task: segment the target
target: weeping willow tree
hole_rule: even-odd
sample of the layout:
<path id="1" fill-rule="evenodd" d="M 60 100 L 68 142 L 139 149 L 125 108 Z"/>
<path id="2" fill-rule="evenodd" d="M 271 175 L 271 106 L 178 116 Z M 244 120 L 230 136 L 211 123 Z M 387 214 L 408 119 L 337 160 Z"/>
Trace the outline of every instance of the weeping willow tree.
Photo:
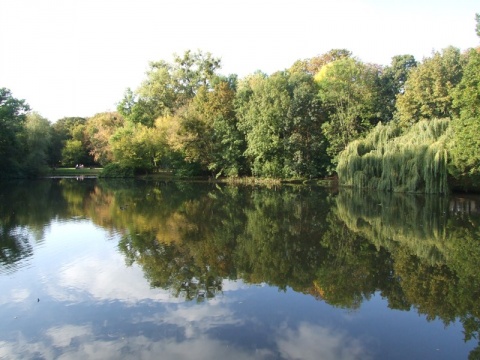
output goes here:
<path id="1" fill-rule="evenodd" d="M 340 185 L 358 188 L 365 188 L 396 192 L 433 193 L 448 193 L 447 172 L 447 149 L 446 145 L 450 131 L 450 120 L 424 120 L 415 124 L 406 131 L 402 131 L 396 124 L 392 123 L 385 125 L 379 124 L 364 138 L 351 142 L 340 155 L 337 169 Z"/>

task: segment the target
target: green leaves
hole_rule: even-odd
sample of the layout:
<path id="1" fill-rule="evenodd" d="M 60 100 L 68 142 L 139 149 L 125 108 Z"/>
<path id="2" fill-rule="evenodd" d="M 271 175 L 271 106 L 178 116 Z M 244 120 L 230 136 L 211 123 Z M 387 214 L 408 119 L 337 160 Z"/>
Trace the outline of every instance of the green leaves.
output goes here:
<path id="1" fill-rule="evenodd" d="M 453 104 L 460 115 L 452 121 L 453 134 L 453 138 L 450 144 L 451 150 L 451 154 L 450 171 L 460 184 L 460 188 L 480 188 L 480 90 L 480 53 L 476 50 L 472 49 L 467 54 L 467 62 L 464 67 L 462 79 L 453 93 Z"/>
<path id="2" fill-rule="evenodd" d="M 81 140 L 70 139 L 66 141 L 62 150 L 62 163 L 67 166 L 73 167 L 77 164 L 81 163 L 84 156 L 84 150 Z"/>
<path id="3" fill-rule="evenodd" d="M 224 175 L 237 176 L 240 170 L 242 154 L 243 138 L 238 130 L 234 108 L 235 93 L 228 82 L 222 81 L 209 91 L 204 87 L 200 88 L 192 101 L 178 113 L 175 119 L 178 123 L 178 129 L 171 138 L 170 144 L 183 153 L 187 161 L 200 163 L 204 171 L 208 171 L 217 176 Z"/>
<path id="4" fill-rule="evenodd" d="M 423 63 L 412 69 L 405 84 L 405 92 L 397 97 L 397 116 L 399 121 L 402 126 L 406 127 L 423 119 L 431 120 L 437 118 L 450 118 L 455 117 L 456 113 L 453 107 L 453 100 L 452 95 L 454 87 L 459 83 L 462 77 L 462 58 L 459 50 L 453 47 L 449 47 L 441 52 L 435 52 L 432 57 L 424 60 Z"/>
<path id="5" fill-rule="evenodd" d="M 26 117 L 26 114 L 30 109 L 25 100 L 21 100 L 14 98 L 10 90 L 5 88 L 0 88 L 0 168 L 2 169 L 0 177 L 11 175 L 18 175 L 20 169 L 19 164 L 22 160 L 22 157 L 24 153 L 22 145 L 22 139 Z"/>
<path id="6" fill-rule="evenodd" d="M 152 127 L 157 118 L 174 114 L 194 98 L 201 86 L 211 90 L 218 76 L 216 72 L 220 67 L 221 62 L 219 58 L 214 58 L 211 53 L 195 52 L 188 50 L 181 56 L 175 54 L 172 64 L 165 61 L 150 62 L 150 68 L 147 72 L 147 79 L 143 81 L 139 88 L 134 92 L 130 89 L 126 90 L 124 97 L 118 105 L 117 109 L 127 120 Z"/>
<path id="7" fill-rule="evenodd" d="M 328 153 L 333 159 L 352 141 L 358 138 L 372 127 L 378 120 L 375 110 L 376 100 L 379 91 L 377 81 L 379 74 L 378 69 L 364 64 L 357 60 L 350 58 L 342 58 L 324 66 L 315 77 L 319 90 L 319 97 L 328 115 L 328 120 L 323 126 L 324 133 L 329 142 Z"/>
<path id="8" fill-rule="evenodd" d="M 301 70 L 293 69 L 287 72 L 278 72 L 270 76 L 260 73 L 254 74 L 240 82 L 236 102 L 237 116 L 239 120 L 239 128 L 244 132 L 247 146 L 245 152 L 253 176 L 282 178 L 295 177 L 304 177 L 325 175 L 329 162 L 325 152 L 326 141 L 322 133 L 322 124 L 325 119 L 317 94 L 317 89 L 312 76 Z"/>
<path id="9" fill-rule="evenodd" d="M 51 143 L 51 128 L 50 123 L 48 120 L 37 113 L 33 112 L 28 114 L 25 126 L 26 136 L 25 135 L 26 151 L 27 153 L 23 162 L 23 166 L 28 176 L 35 176 L 45 170 L 47 163 L 48 150 Z"/>
<path id="10" fill-rule="evenodd" d="M 341 185 L 351 186 L 355 188 L 366 188 L 392 192 L 448 193 L 447 180 L 447 142 L 450 134 L 449 129 L 450 121 L 445 120 L 424 120 L 416 124 L 403 133 L 401 133 L 396 122 L 385 125 L 380 124 L 364 138 L 350 143 L 340 155 L 337 170 Z"/>

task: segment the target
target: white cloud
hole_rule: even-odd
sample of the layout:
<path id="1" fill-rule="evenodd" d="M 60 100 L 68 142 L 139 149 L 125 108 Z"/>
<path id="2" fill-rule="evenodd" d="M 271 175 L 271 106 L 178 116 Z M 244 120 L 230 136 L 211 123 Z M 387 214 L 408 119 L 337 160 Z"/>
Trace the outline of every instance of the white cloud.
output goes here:
<path id="1" fill-rule="evenodd" d="M 235 280 L 231 280 L 225 279 L 222 282 L 222 291 L 224 292 L 237 291 L 246 289 L 250 287 L 251 287 L 251 285 L 245 284 L 242 279 Z"/>
<path id="2" fill-rule="evenodd" d="M 47 330 L 48 335 L 54 334 L 53 343 L 46 341 L 27 342 L 23 337 L 16 342 L 0 341 L 0 357 L 8 359 L 40 357 L 47 360 L 54 359 L 64 360 L 107 359 L 173 359 L 177 360 L 188 359 L 230 359 L 235 360 L 268 358 L 269 350 L 263 350 L 255 353 L 232 346 L 228 343 L 205 336 L 179 341 L 170 338 L 153 341 L 143 335 L 117 339 L 111 341 L 95 339 L 94 334 L 87 328 L 67 325 L 63 327 Z M 79 345 L 72 346 L 72 339 L 80 340 Z M 58 357 L 56 352 L 61 353 Z M 54 350 L 51 345 L 56 346 Z M 66 333 L 60 336 L 62 332 Z"/>
<path id="3" fill-rule="evenodd" d="M 30 291 L 27 289 L 12 289 L 11 292 L 10 301 L 15 302 L 22 302 L 28 298 L 30 297 Z"/>
<path id="4" fill-rule="evenodd" d="M 337 360 L 356 360 L 358 359 L 367 360 L 372 358 L 364 345 L 357 339 L 350 337 L 348 334 L 308 323 L 301 323 L 296 330 L 287 327 L 281 328 L 278 333 L 277 342 L 279 350 L 283 357 L 288 359 Z"/>
<path id="5" fill-rule="evenodd" d="M 49 295 L 58 300 L 63 301 L 79 301 L 87 297 L 91 297 L 97 300 L 104 301 L 109 301 L 116 300 L 132 305 L 143 300 L 152 300 L 162 302 L 181 302 L 182 300 L 173 296 L 168 290 L 158 289 L 152 289 L 144 278 L 144 274 L 138 266 L 134 265 L 130 267 L 125 266 L 123 257 L 117 253 L 111 253 L 108 258 L 92 257 L 84 258 L 74 262 L 62 266 L 62 271 L 53 279 L 47 285 Z"/>
<path id="6" fill-rule="evenodd" d="M 0 341 L 0 357 L 9 358 L 28 358 L 38 356 L 47 359 L 148 359 L 156 359 L 160 357 L 164 359 L 189 359 L 193 358 L 202 359 L 270 359 L 278 353 L 285 359 L 345 360 L 370 359 L 371 355 L 360 341 L 351 337 L 344 333 L 308 323 L 301 323 L 296 330 L 285 326 L 281 327 L 274 336 L 274 342 L 278 345 L 277 349 L 262 348 L 254 349 L 246 349 L 235 346 L 229 342 L 215 339 L 203 332 L 182 341 L 176 340 L 172 337 L 160 339 L 155 341 L 143 335 L 117 338 L 111 340 L 97 339 L 90 326 L 83 326 L 67 325 L 50 328 L 46 330 L 46 337 L 39 341 L 28 341 L 21 335 L 16 342 Z"/>
<path id="7" fill-rule="evenodd" d="M 46 335 L 51 338 L 52 345 L 58 347 L 66 347 L 70 345 L 73 339 L 84 338 L 84 339 L 91 338 L 91 334 L 92 330 L 89 326 L 81 326 L 71 325 L 67 324 L 67 325 L 49 328 L 46 332 Z"/>

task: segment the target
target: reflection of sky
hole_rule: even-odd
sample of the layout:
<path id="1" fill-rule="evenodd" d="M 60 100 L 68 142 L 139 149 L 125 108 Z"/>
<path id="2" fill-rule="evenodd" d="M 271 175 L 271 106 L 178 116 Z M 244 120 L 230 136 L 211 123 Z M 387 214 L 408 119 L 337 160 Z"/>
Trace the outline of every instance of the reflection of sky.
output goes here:
<path id="1" fill-rule="evenodd" d="M 31 358 L 58 359 L 248 359 L 329 359 L 412 358 L 419 354 L 419 349 L 425 348 L 422 358 L 451 358 L 453 354 L 468 353 L 462 346 L 460 326 L 452 329 L 459 335 L 446 334 L 441 323 L 429 325 L 414 312 L 386 312 L 386 302 L 377 295 L 355 312 L 332 308 L 308 295 L 299 294 L 290 290 L 283 292 L 268 286 L 250 286 L 240 281 L 224 281 L 222 294 L 200 303 L 183 301 L 172 296 L 168 290 L 152 289 L 137 266 L 126 267 L 123 256 L 116 249 L 118 238 L 84 220 L 74 222 L 52 223 L 45 232 L 46 239 L 34 249 L 34 255 L 29 267 L 8 276 L 0 277 L 0 317 L 4 320 L 0 332 L 0 359 Z M 412 330 L 406 330 L 415 321 L 420 325 Z M 413 343 L 417 349 L 409 349 Z"/>
<path id="2" fill-rule="evenodd" d="M 216 339 L 204 334 L 181 341 L 172 338 L 168 338 L 153 342 L 147 336 L 139 335 L 114 339 L 100 339 L 95 336 L 94 331 L 91 327 L 66 325 L 61 327 L 53 327 L 48 329 L 42 341 L 32 342 L 20 337 L 16 344 L 0 341 L 0 356 L 11 358 L 40 356 L 46 359 L 56 358 L 61 359 L 158 359 L 161 354 L 161 359 L 252 359 L 270 359 L 274 358 L 295 359 L 370 359 L 362 344 L 358 340 L 353 340 L 340 333 L 335 333 L 328 329 L 308 324 L 300 324 L 299 330 L 286 329 L 283 334 L 274 334 L 273 340 L 278 347 L 274 350 L 266 348 L 248 349 L 232 346 L 227 342 Z M 61 350 L 62 354 L 57 357 L 57 350 Z"/>

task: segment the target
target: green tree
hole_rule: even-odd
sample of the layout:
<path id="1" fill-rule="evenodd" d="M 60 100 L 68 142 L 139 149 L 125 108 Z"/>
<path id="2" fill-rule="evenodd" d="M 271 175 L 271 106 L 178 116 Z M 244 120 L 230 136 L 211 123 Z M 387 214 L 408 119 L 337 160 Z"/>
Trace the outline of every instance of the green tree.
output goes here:
<path id="1" fill-rule="evenodd" d="M 211 89 L 213 86 L 213 82 L 216 76 L 216 70 L 220 68 L 220 64 L 221 62 L 219 58 L 214 58 L 211 53 L 204 53 L 200 51 L 194 52 L 188 50 L 181 56 L 174 54 L 174 78 L 176 87 L 176 91 L 179 96 L 180 105 L 185 104 L 188 100 L 192 99 L 200 88 L 207 88 Z"/>
<path id="2" fill-rule="evenodd" d="M 261 73 L 253 74 L 242 81 L 239 85 L 236 101 L 237 116 L 239 120 L 239 128 L 244 132 L 246 140 L 246 156 L 253 175 L 268 177 L 316 177 L 322 175 L 326 175 L 330 162 L 326 152 L 327 141 L 323 133 L 322 126 L 326 118 L 317 94 L 317 88 L 313 78 L 309 73 L 297 68 L 293 67 L 288 71 L 275 73 L 269 77 Z"/>
<path id="3" fill-rule="evenodd" d="M 449 47 L 440 52 L 435 52 L 432 57 L 426 59 L 416 67 L 411 70 L 407 80 L 404 85 L 405 91 L 397 96 L 397 111 L 396 115 L 401 125 L 405 127 L 424 119 L 430 120 L 437 118 L 453 118 L 456 114 L 453 105 L 452 91 L 462 78 L 462 57 L 459 50 L 453 47 Z"/>
<path id="4" fill-rule="evenodd" d="M 322 124 L 326 121 L 326 117 L 317 94 L 318 90 L 313 78 L 310 74 L 302 72 L 292 71 L 288 71 L 288 89 L 290 97 L 290 106 L 286 115 L 287 117 L 285 141 L 285 175 L 296 177 L 315 177 L 327 175 L 331 167 L 330 159 L 326 153 L 327 141 L 322 130 Z"/>
<path id="5" fill-rule="evenodd" d="M 357 139 L 373 127 L 379 120 L 376 105 L 379 94 L 378 83 L 379 71 L 377 67 L 364 64 L 357 60 L 350 58 L 341 58 L 341 59 L 327 64 L 314 76 L 319 88 L 319 96 L 328 116 L 328 120 L 323 126 L 324 133 L 329 142 L 328 153 L 335 163 L 338 154 L 353 140 Z"/>
<path id="6" fill-rule="evenodd" d="M 48 151 L 50 146 L 51 136 L 51 125 L 49 121 L 36 112 L 32 112 L 27 115 L 25 126 L 25 141 L 26 149 L 25 147 L 26 154 L 22 166 L 26 175 L 30 177 L 35 176 L 46 170 L 48 157 Z"/>
<path id="7" fill-rule="evenodd" d="M 191 102 L 177 114 L 178 129 L 170 141 L 172 147 L 182 152 L 186 161 L 197 162 L 202 165 L 203 170 L 208 171 L 216 175 L 238 176 L 241 169 L 241 161 L 243 140 L 241 134 L 238 130 L 234 106 L 235 92 L 227 82 L 222 81 L 209 91 L 205 87 L 201 87 Z"/>
<path id="8" fill-rule="evenodd" d="M 363 138 L 349 143 L 345 150 L 340 153 L 337 169 L 339 181 L 342 185 L 360 188 L 368 188 L 386 191 L 405 192 L 448 193 L 447 168 L 447 143 L 450 137 L 450 121 L 445 119 L 428 121 L 424 120 L 415 124 L 403 133 L 396 122 L 392 122 L 385 125 L 379 124 Z"/>
<path id="9" fill-rule="evenodd" d="M 209 170 L 214 171 L 217 175 L 236 176 L 241 175 L 245 170 L 245 163 L 243 155 L 245 148 L 245 138 L 238 128 L 238 121 L 235 110 L 235 89 L 236 81 L 232 85 L 232 81 L 223 81 L 214 86 L 214 90 L 209 92 L 208 96 L 209 104 L 207 115 L 213 119 L 213 124 L 214 136 L 213 141 L 215 145 L 213 161 L 208 166 Z"/>
<path id="10" fill-rule="evenodd" d="M 88 140 L 87 144 L 90 156 L 93 156 L 94 161 L 104 166 L 113 161 L 113 154 L 111 148 L 110 139 L 115 132 L 124 125 L 124 121 L 123 116 L 116 112 L 105 112 L 103 113 L 99 113 L 92 117 L 87 119 L 84 130 L 85 136 Z"/>
<path id="11" fill-rule="evenodd" d="M 122 127 L 117 129 L 110 139 L 110 144 L 114 162 L 119 163 L 122 167 L 134 169 L 135 172 L 150 172 L 157 168 L 165 153 L 165 144 L 159 131 L 155 128 L 145 126 L 145 125 L 128 122 Z"/>
<path id="12" fill-rule="evenodd" d="M 85 150 L 81 141 L 73 139 L 68 139 L 70 140 L 65 141 L 65 144 L 62 150 L 62 164 L 65 166 L 75 166 L 82 163 L 85 158 Z"/>
<path id="13" fill-rule="evenodd" d="M 451 146 L 451 153 L 452 157 L 450 170 L 456 178 L 463 181 L 465 186 L 474 186 L 480 188 L 480 97 L 480 49 L 472 49 L 467 53 L 468 61 L 464 67 L 462 79 L 453 93 L 453 103 L 460 115 L 452 121 L 453 135 Z"/>
<path id="14" fill-rule="evenodd" d="M 188 50 L 182 56 L 174 55 L 173 64 L 162 60 L 150 63 L 150 68 L 147 72 L 147 78 L 134 93 L 128 88 L 123 99 L 116 108 L 127 120 L 152 127 L 157 117 L 172 115 L 194 97 L 200 87 L 212 88 L 216 77 L 216 72 L 220 67 L 220 59 L 214 57 L 209 53 L 204 53 L 200 51 L 194 52 Z"/>
<path id="15" fill-rule="evenodd" d="M 2 169 L 0 177 L 14 176 L 19 175 L 21 158 L 23 154 L 21 139 L 23 132 L 27 113 L 30 109 L 25 100 L 21 100 L 14 98 L 10 90 L 5 88 L 0 88 L 0 168 Z"/>
<path id="16" fill-rule="evenodd" d="M 285 141 L 285 132 L 287 116 L 290 105 L 290 96 L 288 92 L 288 79 L 286 74 L 281 71 L 268 77 L 262 73 L 257 73 L 247 78 L 239 84 L 239 95 L 237 101 L 237 112 L 239 119 L 239 129 L 245 133 L 247 147 L 245 153 L 250 165 L 253 175 L 265 177 L 284 177 Z"/>
<path id="17" fill-rule="evenodd" d="M 379 80 L 380 84 L 379 108 L 380 116 L 382 122 L 386 122 L 391 121 L 394 117 L 397 96 L 404 93 L 405 89 L 405 83 L 408 78 L 410 71 L 418 65 L 413 55 L 399 55 L 393 57 L 390 66 L 385 67 L 381 73 Z"/>
<path id="18" fill-rule="evenodd" d="M 48 154 L 48 161 L 50 165 L 55 167 L 61 164 L 62 158 L 62 151 L 65 145 L 66 141 L 73 138 L 72 132 L 74 128 L 78 125 L 85 124 L 86 119 L 82 117 L 65 117 L 58 120 L 51 125 L 51 140 L 49 149 Z"/>
<path id="19" fill-rule="evenodd" d="M 339 60 L 343 58 L 349 58 L 353 55 L 349 50 L 343 49 L 333 49 L 322 55 L 317 56 L 304 60 L 300 60 L 294 63 L 294 64 L 289 70 L 294 72 L 298 71 L 302 71 L 307 73 L 313 76 L 319 72 L 323 66 L 334 61 Z"/>

